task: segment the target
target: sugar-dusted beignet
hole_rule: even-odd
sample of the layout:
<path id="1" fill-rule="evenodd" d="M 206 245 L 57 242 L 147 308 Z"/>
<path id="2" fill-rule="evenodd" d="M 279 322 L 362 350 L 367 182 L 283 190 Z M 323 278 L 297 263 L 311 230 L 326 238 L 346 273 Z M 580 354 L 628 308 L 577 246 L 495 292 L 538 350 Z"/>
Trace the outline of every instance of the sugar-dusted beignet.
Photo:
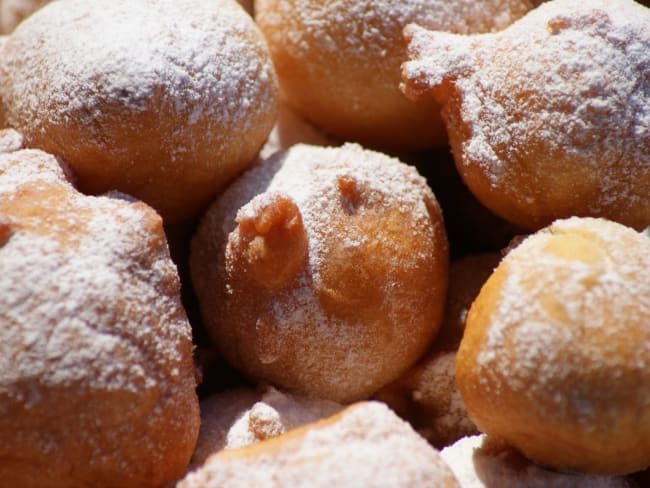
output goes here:
<path id="1" fill-rule="evenodd" d="M 433 96 L 441 105 L 457 167 L 467 185 L 482 203 L 497 214 L 526 229 L 536 230 L 559 218 L 577 215 L 608 218 L 640 230 L 650 223 L 650 10 L 630 0 L 554 0 L 543 4 L 499 33 L 465 36 L 431 31 L 413 25 L 404 30 L 409 42 L 409 61 L 403 65 L 404 92 L 414 98 Z"/>
<path id="2" fill-rule="evenodd" d="M 199 427 L 199 413 L 192 354 L 191 330 L 180 301 L 178 275 L 170 259 L 160 217 L 148 205 L 118 197 L 91 197 L 80 194 L 67 182 L 66 171 L 55 158 L 40 151 L 24 150 L 0 155 L 0 479 L 4 487 L 26 487 L 70 488 L 94 486 L 158 487 L 182 475 L 193 451 Z"/>
<path id="3" fill-rule="evenodd" d="M 364 487 L 372 488 L 423 487 L 458 488 L 458 483 L 439 453 L 382 403 L 375 402 L 360 402 L 333 416 L 304 426 L 277 437 L 245 448 L 223 451 L 209 458 L 202 468 L 190 474 L 178 484 L 178 488 L 232 488 L 246 486 L 272 486 L 276 488 L 297 488 Z"/>
<path id="4" fill-rule="evenodd" d="M 49 3 L 24 21 L 7 39 L 0 57 L 0 90 L 6 123 L 23 134 L 27 146 L 42 149 L 64 159 L 75 171 L 81 191 L 96 194 L 116 189 L 134 196 L 153 206 L 163 216 L 166 224 L 190 218 L 202 212 L 222 187 L 251 164 L 270 131 L 277 115 L 277 82 L 265 41 L 249 15 L 233 0 L 61 0 Z"/>
<path id="5" fill-rule="evenodd" d="M 650 346 L 650 237 L 614 222 L 599 219 L 575 217 L 559 221 L 527 238 L 508 253 L 480 291 L 469 312 L 465 332 L 456 359 L 456 377 L 460 391 L 470 416 L 481 431 L 504 440 L 538 463 L 561 470 L 606 474 L 624 474 L 640 470 L 650 465 L 650 369 L 648 365 Z"/>
<path id="6" fill-rule="evenodd" d="M 433 100 L 423 105 L 414 103 L 399 93 L 399 66 L 406 59 L 406 48 L 401 31 L 409 22 L 418 22 L 432 29 L 459 33 L 488 32 L 504 28 L 532 8 L 529 0 L 358 0 L 345 2 L 334 0 L 255 0 L 256 20 L 267 39 L 278 74 L 283 99 L 312 123 L 340 139 L 383 148 L 412 149 L 446 145 L 446 136 L 443 124 L 438 114 L 440 107 Z"/>
<path id="7" fill-rule="evenodd" d="M 350 144 L 335 148 L 298 145 L 279 153 L 243 175 L 218 198 L 202 221 L 192 244 L 191 269 L 204 320 L 223 356 L 249 376 L 295 392 L 344 402 L 364 398 L 401 374 L 421 357 L 435 334 L 441 321 L 447 284 L 448 248 L 442 217 L 434 195 L 415 169 L 387 156 Z"/>

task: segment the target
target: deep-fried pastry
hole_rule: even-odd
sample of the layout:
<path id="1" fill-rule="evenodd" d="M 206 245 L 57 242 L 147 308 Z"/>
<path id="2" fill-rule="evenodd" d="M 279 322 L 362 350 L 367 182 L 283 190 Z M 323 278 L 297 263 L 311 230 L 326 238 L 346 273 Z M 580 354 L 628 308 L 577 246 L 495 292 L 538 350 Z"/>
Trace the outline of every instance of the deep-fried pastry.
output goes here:
<path id="1" fill-rule="evenodd" d="M 359 486 L 371 488 L 388 487 L 428 487 L 455 488 L 460 487 L 449 468 L 442 460 L 439 453 L 383 404 L 376 402 L 365 402 L 353 405 L 334 416 L 291 431 L 285 434 L 245 448 L 223 451 L 212 456 L 201 469 L 192 473 L 178 484 L 178 488 L 224 488 L 248 486 L 273 486 L 277 488 L 295 488 L 300 487 L 321 488 Z"/>
<path id="2" fill-rule="evenodd" d="M 0 478 L 2 486 L 64 488 L 95 486 L 157 487 L 182 475 L 192 453 L 199 426 L 199 414 L 192 356 L 191 330 L 180 302 L 178 277 L 169 256 L 160 218 L 149 206 L 117 195 L 110 197 L 91 197 L 80 194 L 67 182 L 66 171 L 55 158 L 40 151 L 26 150 L 0 154 L 0 407 Z"/>
<path id="3" fill-rule="evenodd" d="M 342 402 L 365 398 L 412 366 L 427 348 L 441 322 L 447 285 L 448 251 L 442 216 L 434 195 L 415 169 L 385 155 L 350 144 L 337 148 L 298 145 L 277 154 L 243 175 L 220 196 L 206 214 L 192 243 L 191 272 L 206 325 L 224 357 L 248 376 L 294 392 Z"/>
<path id="4" fill-rule="evenodd" d="M 75 171 L 81 191 L 94 194 L 116 189 L 145 201 L 159 211 L 167 223 L 190 218 L 205 208 L 220 188 L 251 164 L 274 124 L 277 113 L 277 89 L 276 78 L 266 44 L 251 18 L 234 0 L 61 0 L 50 3 L 29 17 L 10 35 L 0 55 L 0 87 L 6 123 L 23 134 L 27 146 L 42 149 L 64 159 Z"/>
<path id="5" fill-rule="evenodd" d="M 481 431 L 504 440 L 540 464 L 558 469 L 589 473 L 622 474 L 640 470 L 650 465 L 650 371 L 647 365 L 650 340 L 650 237 L 629 228 L 607 220 L 575 217 L 557 222 L 524 240 L 507 254 L 484 286 L 470 309 L 463 338 L 457 355 L 456 376 L 460 391 L 470 416 Z"/>
<path id="6" fill-rule="evenodd" d="M 447 142 L 444 127 L 438 114 L 439 106 L 432 101 L 421 105 L 407 100 L 398 90 L 400 64 L 406 60 L 405 44 L 402 38 L 402 29 L 410 22 L 418 22 L 430 28 L 460 33 L 485 32 L 504 28 L 531 8 L 529 0 L 490 0 L 478 2 L 474 0 L 358 0 L 351 2 L 332 0 L 257 0 L 255 5 L 256 19 L 267 39 L 278 74 L 283 99 L 306 118 L 327 132 L 342 140 L 386 148 L 413 149 L 443 145 Z"/>
<path id="7" fill-rule="evenodd" d="M 650 63 L 650 10 L 630 0 L 555 0 L 543 4 L 499 33 L 467 36 L 431 31 L 413 25 L 404 30 L 409 42 L 409 61 L 403 67 L 404 91 L 411 97 L 433 96 L 441 105 L 457 167 L 467 185 L 483 204 L 499 215 L 523 228 L 536 230 L 561 217 L 578 216 L 605 217 L 640 230 L 650 224 Z"/>

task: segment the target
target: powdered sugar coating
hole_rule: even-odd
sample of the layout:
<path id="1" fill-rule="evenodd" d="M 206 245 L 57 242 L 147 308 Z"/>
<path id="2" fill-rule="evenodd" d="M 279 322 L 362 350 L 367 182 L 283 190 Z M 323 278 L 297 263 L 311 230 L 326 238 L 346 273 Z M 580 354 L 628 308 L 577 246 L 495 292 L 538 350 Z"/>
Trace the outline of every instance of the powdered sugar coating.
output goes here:
<path id="1" fill-rule="evenodd" d="M 203 316 L 225 357 L 252 376 L 297 392 L 343 401 L 368 395 L 412 364 L 423 351 L 438 327 L 446 288 L 447 244 L 439 209 L 423 178 L 412 168 L 381 154 L 350 144 L 335 149 L 301 145 L 277 154 L 241 177 L 217 201 L 207 213 L 194 240 L 191 261 L 194 285 L 200 298 Z M 278 271 L 259 279 L 259 270 L 271 264 L 247 264 L 254 245 L 252 236 L 266 219 L 276 219 L 277 232 L 288 234 L 270 252 L 279 254 L 273 262 L 291 263 L 278 268 L 285 276 L 276 282 Z M 282 254 L 293 245 L 295 260 Z M 294 222 L 291 232 L 283 226 Z"/>
<path id="2" fill-rule="evenodd" d="M 483 435 L 475 435 L 460 439 L 455 443 L 441 451 L 442 458 L 447 462 L 459 482 L 460 488 L 486 488 L 497 487 L 520 488 L 632 488 L 636 486 L 633 481 L 622 477 L 585 475 L 574 473 L 564 473 L 548 470 L 527 460 L 509 446 Z"/>
<path id="3" fill-rule="evenodd" d="M 0 323 L 0 458 L 0 478 L 9 485 L 23 486 L 44 478 L 64 486 L 111 482 L 123 486 L 156 486 L 181 475 L 198 433 L 198 407 L 191 353 L 191 331 L 180 302 L 178 276 L 167 249 L 160 219 L 147 205 L 114 197 L 89 197 L 79 194 L 68 182 L 56 158 L 36 150 L 0 154 Z"/>
<path id="4" fill-rule="evenodd" d="M 457 357 L 457 380 L 470 415 L 481 431 L 504 438 L 531 458 L 559 468 L 601 473 L 624 473 L 641 469 L 650 464 L 646 430 L 641 428 L 650 416 L 648 358 L 650 354 L 650 335 L 646 326 L 650 313 L 650 241 L 646 235 L 605 220 L 573 218 L 557 222 L 525 240 L 508 254 L 484 287 L 470 310 L 466 332 Z"/>
<path id="5" fill-rule="evenodd" d="M 17 151 L 24 148 L 24 140 L 21 134 L 12 129 L 0 129 L 0 153 L 5 153 Z"/>
<path id="6" fill-rule="evenodd" d="M 537 229 L 557 218 L 578 215 L 610 218 L 640 229 L 650 224 L 650 91 L 650 10 L 630 0 L 575 2 L 568 0 L 555 0 L 543 4 L 503 31 L 494 34 L 463 36 L 430 31 L 412 25 L 406 30 L 411 60 L 403 65 L 404 91 L 414 98 L 430 92 L 442 105 L 457 165 L 466 182 L 484 204 L 500 215 L 526 228 Z"/>
<path id="7" fill-rule="evenodd" d="M 428 486 L 457 487 L 457 482 L 437 452 L 384 405 L 372 401 L 351 406 L 336 416 L 248 448 L 223 452 L 212 457 L 201 470 L 190 475 L 178 484 L 179 488 L 208 487 L 262 486 L 272 481 L 274 487 L 330 487 L 335 486 L 366 487 Z"/>
<path id="8" fill-rule="evenodd" d="M 425 359 L 404 375 L 375 394 L 374 398 L 387 403 L 397 413 L 411 424 L 417 432 L 438 448 L 447 446 L 462 436 L 474 434 L 479 431 L 469 417 L 455 380 L 455 366 L 456 352 L 429 351 Z"/>
<path id="9" fill-rule="evenodd" d="M 52 156 L 37 150 L 28 150 L 11 151 L 4 152 L 0 160 L 0 196 L 11 199 L 21 185 L 36 182 L 43 184 L 61 184 L 68 187 L 72 181 L 69 171 L 64 163 Z M 2 131 L 7 134 L 13 139 L 12 133 Z"/>
<path id="10" fill-rule="evenodd" d="M 234 0 L 100 0 L 92 3 L 84 0 L 62 0 L 48 4 L 19 26 L 7 40 L 2 61 L 2 93 L 8 124 L 23 133 L 30 147 L 39 147 L 65 159 L 77 171 L 82 189 L 95 193 L 116 189 L 138 196 L 175 220 L 189 217 L 206 205 L 219 188 L 250 163 L 272 128 L 277 109 L 277 89 L 274 71 L 263 38 L 250 18 Z"/>
<path id="11" fill-rule="evenodd" d="M 406 60 L 405 45 L 402 39 L 402 30 L 409 22 L 417 22 L 431 29 L 462 33 L 487 32 L 504 28 L 531 8 L 528 0 L 494 0 L 478 2 L 470 0 L 364 0 L 352 2 L 337 0 L 258 0 L 256 4 L 256 20 L 267 37 L 278 73 L 284 100 L 314 124 L 341 139 L 373 146 L 412 149 L 445 144 L 445 133 L 440 118 L 427 115 L 440 109 L 433 101 L 422 107 L 408 101 L 398 91 L 400 63 Z"/>
<path id="12" fill-rule="evenodd" d="M 209 456 L 225 449 L 235 449 L 251 445 L 282 434 L 300 426 L 331 416 L 344 407 L 334 402 L 312 398 L 300 397 L 282 392 L 272 387 L 267 387 L 258 391 L 242 388 L 231 390 L 211 396 L 201 402 L 202 423 L 196 447 L 189 470 L 193 470 L 201 466 Z"/>

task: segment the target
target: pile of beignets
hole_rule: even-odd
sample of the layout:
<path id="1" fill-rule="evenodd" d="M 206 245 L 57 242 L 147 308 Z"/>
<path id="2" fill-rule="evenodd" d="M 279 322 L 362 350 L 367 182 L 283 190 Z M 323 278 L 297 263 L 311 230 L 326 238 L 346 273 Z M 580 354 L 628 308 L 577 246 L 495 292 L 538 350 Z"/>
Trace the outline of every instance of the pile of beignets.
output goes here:
<path id="1" fill-rule="evenodd" d="M 632 0 L 426 0 L 263 0 L 240 2 L 233 0 L 0 0 L 0 485 L 15 487 L 414 487 L 645 486 L 650 469 L 650 8 Z"/>

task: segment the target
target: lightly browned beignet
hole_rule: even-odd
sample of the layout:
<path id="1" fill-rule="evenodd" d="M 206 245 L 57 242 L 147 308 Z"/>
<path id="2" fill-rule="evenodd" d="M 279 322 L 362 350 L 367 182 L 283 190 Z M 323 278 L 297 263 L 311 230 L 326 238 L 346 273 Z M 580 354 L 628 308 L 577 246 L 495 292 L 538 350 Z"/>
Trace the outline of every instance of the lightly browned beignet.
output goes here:
<path id="1" fill-rule="evenodd" d="M 193 217 L 205 208 L 220 188 L 251 164 L 272 128 L 277 114 L 277 82 L 265 41 L 249 15 L 233 0 L 60 0 L 48 4 L 24 21 L 8 38 L 0 57 L 0 87 L 6 123 L 23 134 L 27 146 L 42 149 L 66 160 L 77 174 L 80 191 L 95 194 L 117 189 L 145 201 L 161 213 L 167 224 Z"/>
<path id="2" fill-rule="evenodd" d="M 402 30 L 409 22 L 418 22 L 429 28 L 460 33 L 487 32 L 504 28 L 531 8 L 528 0 L 362 0 L 344 2 L 336 0 L 256 0 L 255 9 L 256 20 L 267 39 L 277 71 L 283 100 L 314 124 L 341 140 L 358 142 L 370 146 L 397 149 L 417 149 L 446 145 L 446 136 L 443 122 L 437 114 L 440 108 L 433 100 L 423 104 L 412 103 L 399 92 L 400 64 L 407 59 Z"/>
<path id="3" fill-rule="evenodd" d="M 178 484 L 178 488 L 231 488 L 246 486 L 285 488 L 365 487 L 370 488 L 425 487 L 458 488 L 458 483 L 439 453 L 388 408 L 379 402 L 363 402 L 352 405 L 334 416 L 304 426 L 277 437 L 245 448 L 223 451 L 210 457 L 202 468 L 189 475 Z"/>
<path id="4" fill-rule="evenodd" d="M 525 229 L 536 230 L 559 218 L 577 215 L 608 218 L 640 230 L 650 224 L 650 40 L 650 10 L 630 0 L 554 0 L 543 4 L 499 33 L 465 36 L 425 30 L 414 25 L 404 30 L 409 42 L 409 61 L 403 65 L 404 92 L 411 97 L 434 97 L 441 105 L 457 167 L 467 185 L 482 203 L 495 213 Z"/>
<path id="5" fill-rule="evenodd" d="M 335 148 L 297 145 L 284 152 L 280 152 L 240 177 L 216 201 L 205 216 L 192 243 L 191 271 L 206 326 L 225 359 L 251 377 L 296 393 L 344 402 L 364 398 L 397 377 L 418 360 L 436 334 L 442 315 L 447 284 L 448 250 L 442 217 L 434 195 L 415 169 L 382 154 L 348 144 Z"/>
<path id="6" fill-rule="evenodd" d="M 650 466 L 650 369 L 648 365 L 650 345 L 650 239 L 648 235 L 613 222 L 600 219 L 574 217 L 556 222 L 526 239 L 508 253 L 484 286 L 471 307 L 456 362 L 457 382 L 469 414 L 481 431 L 504 440 L 538 463 L 557 469 L 588 473 L 627 474 Z"/>
<path id="7" fill-rule="evenodd" d="M 80 194 L 67 182 L 65 172 L 54 157 L 33 149 L 0 154 L 0 409 L 0 485 L 10 487 L 157 487 L 181 477 L 191 456 L 199 429 L 199 413 L 192 355 L 191 329 L 180 301 L 178 276 L 169 256 L 160 217 L 145 204 L 114 197 L 91 197 Z"/>

